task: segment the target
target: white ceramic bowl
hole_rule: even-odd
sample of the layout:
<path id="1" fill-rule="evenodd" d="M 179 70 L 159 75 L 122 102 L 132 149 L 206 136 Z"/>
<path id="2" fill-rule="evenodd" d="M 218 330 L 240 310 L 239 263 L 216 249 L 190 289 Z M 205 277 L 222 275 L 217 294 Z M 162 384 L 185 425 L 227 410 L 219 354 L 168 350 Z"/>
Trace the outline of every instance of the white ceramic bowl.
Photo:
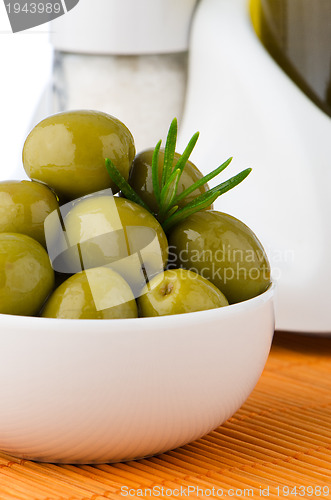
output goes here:
<path id="1" fill-rule="evenodd" d="M 158 318 L 111 320 L 66 320 L 0 315 L 0 449 L 16 456 L 41 461 L 71 463 L 97 463 L 127 460 L 161 453 L 195 440 L 217 427 L 236 412 L 251 392 L 260 376 L 268 356 L 274 330 L 273 289 L 273 285 L 266 293 L 245 302 L 214 310 Z"/>

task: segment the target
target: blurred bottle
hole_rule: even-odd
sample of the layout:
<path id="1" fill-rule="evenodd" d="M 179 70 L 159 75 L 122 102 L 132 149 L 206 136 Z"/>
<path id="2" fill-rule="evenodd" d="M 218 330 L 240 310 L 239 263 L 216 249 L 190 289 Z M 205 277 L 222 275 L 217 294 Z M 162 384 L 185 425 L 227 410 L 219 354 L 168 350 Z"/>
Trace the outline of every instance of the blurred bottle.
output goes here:
<path id="1" fill-rule="evenodd" d="M 251 4 L 252 10 L 252 16 L 257 34 L 270 54 L 290 77 L 310 98 L 316 104 L 331 117 L 331 0 L 252 0 Z"/>

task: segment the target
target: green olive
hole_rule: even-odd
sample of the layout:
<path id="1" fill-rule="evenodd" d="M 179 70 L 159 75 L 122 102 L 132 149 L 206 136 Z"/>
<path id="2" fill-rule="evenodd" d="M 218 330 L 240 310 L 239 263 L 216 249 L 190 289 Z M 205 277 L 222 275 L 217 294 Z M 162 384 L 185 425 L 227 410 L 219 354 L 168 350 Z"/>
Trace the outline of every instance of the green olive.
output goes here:
<path id="1" fill-rule="evenodd" d="M 219 289 L 206 279 L 194 272 L 184 269 L 171 269 L 154 277 L 145 287 L 142 292 L 141 296 L 137 299 L 140 316 L 160 316 L 185 313 L 212 309 L 228 305 L 227 299 Z"/>
<path id="2" fill-rule="evenodd" d="M 49 250 L 55 271 L 72 273 L 87 269 L 106 265 L 111 267 L 122 275 L 133 288 L 135 295 L 144 285 L 147 279 L 162 271 L 167 264 L 168 250 L 168 242 L 162 227 L 150 212 L 133 202 L 116 196 L 106 195 L 102 192 L 86 197 L 75 203 L 64 218 L 64 225 L 66 232 L 67 251 L 62 236 L 63 231 L 61 221 L 52 221 L 50 216 L 49 230 L 45 233 L 49 241 Z M 58 243 L 59 251 L 55 250 Z"/>
<path id="3" fill-rule="evenodd" d="M 57 199 L 53 192 L 45 185 L 38 182 L 12 180 L 0 182 L 0 233 L 7 232 L 23 233 L 35 239 L 45 247 L 44 222 L 45 218 L 53 211 L 59 208 Z"/>
<path id="4" fill-rule="evenodd" d="M 53 289 L 54 281 L 54 274 L 46 251 L 41 244 L 27 235 L 15 233 L 0 233 L 0 313 L 6 314 L 25 315 L 36 315 L 40 310 L 47 297 Z"/>
<path id="5" fill-rule="evenodd" d="M 156 213 L 158 209 L 158 204 L 154 194 L 152 176 L 152 165 L 153 149 L 148 149 L 136 155 L 132 163 L 129 176 L 129 183 L 131 186 L 152 211 Z M 187 161 L 180 179 L 176 194 L 179 195 L 194 183 L 202 178 L 203 174 L 199 170 L 191 161 Z M 182 208 L 199 195 L 205 193 L 209 188 L 207 182 L 178 202 L 179 208 Z M 162 172 L 162 167 L 164 160 L 164 151 L 162 148 L 159 153 L 158 169 L 159 175 L 159 182 L 161 182 Z M 181 154 L 175 153 L 173 167 L 178 160 Z"/>
<path id="6" fill-rule="evenodd" d="M 169 259 L 171 264 L 195 271 L 208 279 L 224 293 L 230 303 L 240 302 L 251 298 L 260 294 L 266 290 L 270 283 L 270 264 L 261 243 L 253 232 L 241 221 L 227 214 L 215 211 L 201 211 L 192 215 L 174 227 L 169 233 Z"/>
<path id="7" fill-rule="evenodd" d="M 99 267 L 77 273 L 69 278 L 56 289 L 48 300 L 42 312 L 42 317 L 53 318 L 80 319 L 102 319 L 133 318 L 137 317 L 137 305 L 131 289 L 127 282 L 115 271 L 106 267 Z"/>
<path id="8" fill-rule="evenodd" d="M 105 157 L 110 158 L 124 177 L 128 178 L 129 170 L 135 154 L 134 142 L 131 133 L 123 123 L 114 117 L 101 112 L 80 110 L 64 112 L 48 117 L 35 126 L 26 139 L 23 150 L 23 163 L 26 173 L 32 179 L 39 180 L 52 187 L 61 200 L 72 200 L 93 192 L 108 188 L 112 189 L 114 193 L 119 189 L 110 178 L 105 167 Z"/>

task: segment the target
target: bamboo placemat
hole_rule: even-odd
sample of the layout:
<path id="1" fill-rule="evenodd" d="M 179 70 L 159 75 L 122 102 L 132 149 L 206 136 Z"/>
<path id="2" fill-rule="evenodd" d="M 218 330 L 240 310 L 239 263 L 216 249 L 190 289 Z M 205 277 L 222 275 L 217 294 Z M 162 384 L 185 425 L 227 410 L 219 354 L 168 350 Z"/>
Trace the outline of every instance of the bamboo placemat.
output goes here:
<path id="1" fill-rule="evenodd" d="M 270 499 L 289 498 L 331 498 L 331 338 L 311 337 L 276 332 L 270 356 L 260 381 L 243 407 L 223 425 L 203 438 L 183 447 L 156 457 L 128 463 L 85 466 L 42 464 L 17 459 L 0 453 L 0 500 L 91 500 L 131 498 L 166 498 L 170 499 L 187 498 L 266 498 Z"/>

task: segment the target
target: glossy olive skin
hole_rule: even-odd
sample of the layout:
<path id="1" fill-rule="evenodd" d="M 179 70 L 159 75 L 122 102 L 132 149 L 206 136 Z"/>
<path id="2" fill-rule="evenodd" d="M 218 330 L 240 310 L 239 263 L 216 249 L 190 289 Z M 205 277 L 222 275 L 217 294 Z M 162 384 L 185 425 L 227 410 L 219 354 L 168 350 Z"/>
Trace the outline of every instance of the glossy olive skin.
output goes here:
<path id="1" fill-rule="evenodd" d="M 111 188 L 114 193 L 119 190 L 109 176 L 105 167 L 105 158 L 109 157 L 127 180 L 130 167 L 135 154 L 134 140 L 130 132 L 122 122 L 107 114 L 94 111 L 82 110 L 64 112 L 48 117 L 35 126 L 26 139 L 23 150 L 23 163 L 25 171 L 31 179 L 40 180 L 54 189 L 61 201 L 68 201 L 102 189 Z"/>
<path id="2" fill-rule="evenodd" d="M 124 279 L 117 272 L 105 267 L 99 267 L 80 272 L 72 276 L 62 283 L 53 293 L 46 303 L 42 313 L 42 317 L 53 318 L 76 319 L 106 319 L 133 318 L 137 317 L 137 305 L 130 287 Z"/>
<path id="3" fill-rule="evenodd" d="M 228 305 L 228 301 L 221 291 L 210 282 L 198 274 L 194 272 L 184 269 L 171 269 L 154 277 L 144 289 L 141 296 L 137 299 L 139 312 L 139 315 L 143 317 L 152 316 L 160 316 L 192 312 L 212 309 Z"/>
<path id="4" fill-rule="evenodd" d="M 43 304 L 53 288 L 54 282 L 54 273 L 49 260 L 46 250 L 37 241 L 26 235 L 15 233 L 0 233 L 0 313 L 7 314 L 32 316 L 38 314 Z"/>
<path id="5" fill-rule="evenodd" d="M 215 284 L 224 294 L 230 303 L 237 303 L 251 298 L 260 294 L 266 290 L 270 283 L 270 265 L 262 245 L 254 233 L 243 223 L 230 215 L 216 211 L 205 211 L 195 213 L 174 227 L 169 233 L 169 262 L 176 266 L 180 266 L 197 272 Z"/>
<path id="6" fill-rule="evenodd" d="M 24 181 L 11 180 L 0 182 L 0 233 L 5 232 L 12 232 L 25 234 L 35 239 L 45 247 L 44 222 L 45 218 L 54 210 L 59 208 L 58 202 L 54 193 L 45 185 L 38 182 L 22 180 Z"/>
<path id="7" fill-rule="evenodd" d="M 133 161 L 129 175 L 129 183 L 145 203 L 156 213 L 158 207 L 154 192 L 152 178 L 152 165 L 153 149 L 149 149 L 137 154 Z M 195 182 L 201 179 L 203 175 L 193 163 L 189 161 L 187 161 L 180 179 L 176 195 L 180 194 Z M 205 193 L 209 188 L 207 182 L 177 203 L 181 209 L 199 195 Z M 162 167 L 164 160 L 164 150 L 160 148 L 158 167 L 159 165 L 159 182 L 161 182 L 162 172 Z M 178 161 L 180 154 L 176 153 L 173 165 Z"/>
<path id="8" fill-rule="evenodd" d="M 59 262 L 55 260 L 54 267 L 58 271 L 75 273 L 83 269 L 108 265 L 118 272 L 129 282 L 135 293 L 139 293 L 146 281 L 146 274 L 149 278 L 162 271 L 167 264 L 168 250 L 168 242 L 165 234 L 161 226 L 151 213 L 135 203 L 129 200 L 115 196 L 107 195 L 102 193 L 88 196 L 75 203 L 64 219 L 67 240 L 69 245 L 69 251 L 63 253 L 63 269 L 59 268 Z M 55 231 L 55 243 L 61 240 Z M 79 253 L 75 251 L 79 246 Z M 55 245 L 50 245 L 53 250 Z M 58 229 L 62 232 L 62 226 Z"/>

